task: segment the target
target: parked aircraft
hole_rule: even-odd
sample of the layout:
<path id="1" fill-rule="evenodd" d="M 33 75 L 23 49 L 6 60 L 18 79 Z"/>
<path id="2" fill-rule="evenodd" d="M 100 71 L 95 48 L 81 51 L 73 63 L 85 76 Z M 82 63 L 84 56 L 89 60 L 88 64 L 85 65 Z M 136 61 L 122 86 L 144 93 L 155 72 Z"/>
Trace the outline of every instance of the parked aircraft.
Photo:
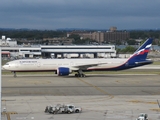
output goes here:
<path id="1" fill-rule="evenodd" d="M 36 72 L 49 71 L 53 71 L 60 76 L 63 76 L 68 75 L 73 72 L 78 72 L 74 75 L 77 77 L 85 77 L 85 74 L 82 72 L 89 71 L 115 71 L 128 69 L 141 66 L 152 63 L 152 60 L 146 58 L 151 47 L 153 39 L 149 38 L 133 53 L 130 58 L 126 59 L 116 58 L 102 59 L 23 59 L 11 61 L 7 63 L 3 66 L 3 69 L 11 71 L 14 73 L 14 77 L 16 77 L 16 72 Z"/>

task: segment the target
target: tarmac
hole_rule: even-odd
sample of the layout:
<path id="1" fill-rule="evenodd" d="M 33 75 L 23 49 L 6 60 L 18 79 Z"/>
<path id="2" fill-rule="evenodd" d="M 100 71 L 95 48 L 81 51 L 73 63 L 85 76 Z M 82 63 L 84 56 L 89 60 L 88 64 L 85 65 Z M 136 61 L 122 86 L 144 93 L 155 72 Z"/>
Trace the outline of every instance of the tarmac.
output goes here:
<path id="1" fill-rule="evenodd" d="M 158 103 L 160 100 L 160 75 L 156 74 L 143 74 L 137 75 L 133 74 L 125 75 L 119 75 L 117 74 L 113 75 L 109 74 L 93 75 L 88 75 L 84 78 L 77 78 L 72 75 L 64 77 L 57 76 L 53 74 L 54 75 L 20 75 L 16 78 L 10 75 L 2 75 L 2 109 L 6 108 L 6 112 L 10 114 L 11 120 L 60 120 L 135 120 L 140 113 L 147 113 L 149 117 L 149 120 L 160 120 L 160 109 Z M 55 105 L 58 104 L 73 104 L 82 108 L 82 113 L 64 114 L 49 114 L 44 112 L 46 105 Z M 6 120 L 6 114 L 2 114 L 2 120 Z"/>

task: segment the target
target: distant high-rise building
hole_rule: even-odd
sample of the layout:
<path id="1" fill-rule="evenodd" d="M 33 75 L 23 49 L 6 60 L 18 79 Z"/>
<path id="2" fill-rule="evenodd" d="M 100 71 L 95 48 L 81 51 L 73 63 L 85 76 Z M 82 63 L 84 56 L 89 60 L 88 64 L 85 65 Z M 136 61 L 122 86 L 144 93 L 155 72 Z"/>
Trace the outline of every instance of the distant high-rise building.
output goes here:
<path id="1" fill-rule="evenodd" d="M 104 40 L 104 32 L 93 32 L 92 35 L 92 39 L 98 42 L 98 43 L 102 43 Z"/>
<path id="2" fill-rule="evenodd" d="M 126 31 L 118 31 L 112 32 L 108 31 L 110 32 L 105 32 L 104 35 L 104 41 L 108 43 L 117 43 L 117 42 L 121 43 L 121 42 L 126 40 L 130 38 L 130 33 Z"/>
<path id="3" fill-rule="evenodd" d="M 113 32 L 117 31 L 117 27 L 110 27 L 110 31 Z"/>
<path id="4" fill-rule="evenodd" d="M 86 38 L 91 39 L 97 41 L 99 43 L 105 42 L 108 43 L 118 43 L 116 42 L 121 43 L 123 41 L 124 41 L 130 38 L 130 33 L 126 31 L 117 31 L 117 27 L 110 27 L 109 31 L 105 32 L 98 31 L 96 32 L 85 32 L 87 31 L 83 32 L 79 31 L 80 32 L 75 31 L 77 32 L 72 32 L 69 34 L 77 34 L 79 35 L 81 39 L 88 39 Z"/>

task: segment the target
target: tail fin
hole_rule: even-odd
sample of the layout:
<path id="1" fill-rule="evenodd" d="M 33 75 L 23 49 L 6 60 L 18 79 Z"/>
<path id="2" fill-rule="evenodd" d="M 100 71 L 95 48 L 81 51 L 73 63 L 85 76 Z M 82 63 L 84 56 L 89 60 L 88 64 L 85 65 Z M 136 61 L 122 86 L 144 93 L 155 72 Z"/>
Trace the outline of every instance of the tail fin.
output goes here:
<path id="1" fill-rule="evenodd" d="M 149 52 L 152 45 L 153 40 L 154 39 L 150 38 L 146 40 L 134 53 L 128 60 L 130 62 L 141 62 L 146 61 L 146 60 L 148 53 Z"/>

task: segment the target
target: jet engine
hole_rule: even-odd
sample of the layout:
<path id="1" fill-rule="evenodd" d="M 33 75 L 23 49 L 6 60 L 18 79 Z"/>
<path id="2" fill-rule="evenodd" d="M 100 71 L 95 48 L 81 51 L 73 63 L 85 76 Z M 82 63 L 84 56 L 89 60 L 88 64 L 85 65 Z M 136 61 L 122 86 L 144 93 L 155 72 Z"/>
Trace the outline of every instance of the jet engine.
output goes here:
<path id="1" fill-rule="evenodd" d="M 60 76 L 64 76 L 69 75 L 72 71 L 71 72 L 70 68 L 64 67 L 59 67 L 57 70 L 57 74 Z"/>

